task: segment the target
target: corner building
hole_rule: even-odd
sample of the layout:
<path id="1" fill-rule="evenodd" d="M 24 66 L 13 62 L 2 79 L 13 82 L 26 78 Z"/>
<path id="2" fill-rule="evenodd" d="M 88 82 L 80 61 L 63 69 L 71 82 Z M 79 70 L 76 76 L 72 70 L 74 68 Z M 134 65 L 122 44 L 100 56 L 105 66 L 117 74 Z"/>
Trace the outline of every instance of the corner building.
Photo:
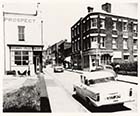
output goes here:
<path id="1" fill-rule="evenodd" d="M 72 57 L 71 55 L 73 65 L 75 64 L 77 65 L 79 69 L 89 70 L 93 68 L 94 66 L 102 64 L 109 64 L 112 62 L 132 62 L 137 61 L 138 55 L 138 20 L 133 18 L 121 16 L 114 15 L 110 13 L 94 12 L 89 12 L 88 15 L 83 18 L 80 18 L 71 28 L 71 35 L 72 53 Z"/>
<path id="2" fill-rule="evenodd" d="M 34 14 L 15 13 L 11 12 L 3 12 L 3 20 L 4 46 L 4 68 L 5 72 L 11 70 L 15 70 L 16 72 L 16 74 L 19 70 L 21 74 L 22 73 L 26 70 L 27 71 L 29 71 L 30 69 L 31 75 L 36 73 L 37 71 L 41 71 L 42 63 L 42 53 L 43 47 L 42 34 L 41 36 L 42 30 L 42 26 L 43 22 L 40 17 L 40 15 L 38 11 L 35 11 Z"/>

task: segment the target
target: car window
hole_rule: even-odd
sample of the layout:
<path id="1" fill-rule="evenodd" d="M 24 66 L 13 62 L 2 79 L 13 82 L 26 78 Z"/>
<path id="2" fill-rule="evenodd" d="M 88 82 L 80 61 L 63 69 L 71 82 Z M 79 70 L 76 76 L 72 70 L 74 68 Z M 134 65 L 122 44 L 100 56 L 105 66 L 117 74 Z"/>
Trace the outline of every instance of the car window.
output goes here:
<path id="1" fill-rule="evenodd" d="M 107 69 L 114 69 L 110 66 L 106 66 Z"/>
<path id="2" fill-rule="evenodd" d="M 91 70 L 91 72 L 103 70 L 104 68 L 105 67 L 98 65 L 100 66 L 98 66 L 93 70 Z"/>
<path id="3" fill-rule="evenodd" d="M 115 78 L 113 77 L 109 77 L 107 78 L 95 79 L 91 79 L 89 80 L 89 84 L 92 84 L 90 85 L 94 84 L 107 82 L 111 81 L 115 81 Z"/>

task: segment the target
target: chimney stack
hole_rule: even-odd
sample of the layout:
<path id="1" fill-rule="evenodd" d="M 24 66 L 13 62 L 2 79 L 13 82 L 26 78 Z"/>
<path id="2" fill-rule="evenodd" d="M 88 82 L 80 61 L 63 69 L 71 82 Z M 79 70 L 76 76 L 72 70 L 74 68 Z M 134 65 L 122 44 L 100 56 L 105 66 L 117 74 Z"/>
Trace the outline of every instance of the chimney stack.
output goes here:
<path id="1" fill-rule="evenodd" d="M 86 8 L 88 9 L 88 13 L 92 13 L 94 8 L 89 6 Z"/>
<path id="2" fill-rule="evenodd" d="M 106 3 L 102 5 L 102 10 L 107 11 L 105 12 L 111 13 L 111 4 L 110 3 Z"/>

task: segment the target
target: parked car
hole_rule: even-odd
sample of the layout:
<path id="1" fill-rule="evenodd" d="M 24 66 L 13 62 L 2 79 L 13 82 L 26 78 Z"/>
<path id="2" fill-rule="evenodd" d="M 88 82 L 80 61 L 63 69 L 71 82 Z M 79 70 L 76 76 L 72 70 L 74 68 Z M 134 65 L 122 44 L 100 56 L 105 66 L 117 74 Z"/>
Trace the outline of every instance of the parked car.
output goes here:
<path id="1" fill-rule="evenodd" d="M 55 65 L 54 68 L 54 72 L 64 72 L 64 68 L 63 65 L 59 64 L 60 65 Z"/>
<path id="2" fill-rule="evenodd" d="M 109 71 L 115 74 L 113 75 L 116 75 L 116 73 L 111 65 L 98 65 L 100 66 L 95 66 L 94 69 L 90 70 L 92 72 L 100 70 L 104 70 Z"/>
<path id="3" fill-rule="evenodd" d="M 127 102 L 134 101 L 133 93 L 133 89 L 130 84 L 123 82 L 117 81 L 116 79 L 116 75 L 110 71 L 102 69 L 99 69 L 101 70 L 90 72 L 86 72 L 80 75 L 80 82 L 73 85 L 73 90 L 74 94 L 79 96 L 85 100 L 88 104 L 93 105 L 97 107 L 107 105 L 115 104 L 119 104 L 123 105 L 123 103 Z"/>

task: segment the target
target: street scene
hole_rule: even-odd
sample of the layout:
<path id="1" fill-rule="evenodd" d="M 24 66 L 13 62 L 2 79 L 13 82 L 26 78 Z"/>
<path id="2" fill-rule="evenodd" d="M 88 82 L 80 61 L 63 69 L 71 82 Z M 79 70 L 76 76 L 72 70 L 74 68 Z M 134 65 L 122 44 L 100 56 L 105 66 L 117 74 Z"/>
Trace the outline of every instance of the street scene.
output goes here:
<path id="1" fill-rule="evenodd" d="M 136 113 L 138 112 L 138 87 L 139 83 L 138 76 L 138 17 L 137 15 L 138 3 L 122 3 L 124 4 L 109 2 L 100 2 L 90 1 L 81 2 L 81 0 L 65 2 L 62 0 L 56 2 L 52 1 L 33 3 L 0 3 L 2 10 L 0 14 L 2 18 L 3 30 L 2 49 L 3 47 L 2 66 L 1 70 L 3 75 L 2 82 L 3 105 L 2 113 L 13 113 L 17 112 L 28 113 L 88 113 L 111 113 L 115 114 Z M 19 4 L 19 8 L 15 6 Z M 121 8 L 116 7 L 117 5 Z"/>

